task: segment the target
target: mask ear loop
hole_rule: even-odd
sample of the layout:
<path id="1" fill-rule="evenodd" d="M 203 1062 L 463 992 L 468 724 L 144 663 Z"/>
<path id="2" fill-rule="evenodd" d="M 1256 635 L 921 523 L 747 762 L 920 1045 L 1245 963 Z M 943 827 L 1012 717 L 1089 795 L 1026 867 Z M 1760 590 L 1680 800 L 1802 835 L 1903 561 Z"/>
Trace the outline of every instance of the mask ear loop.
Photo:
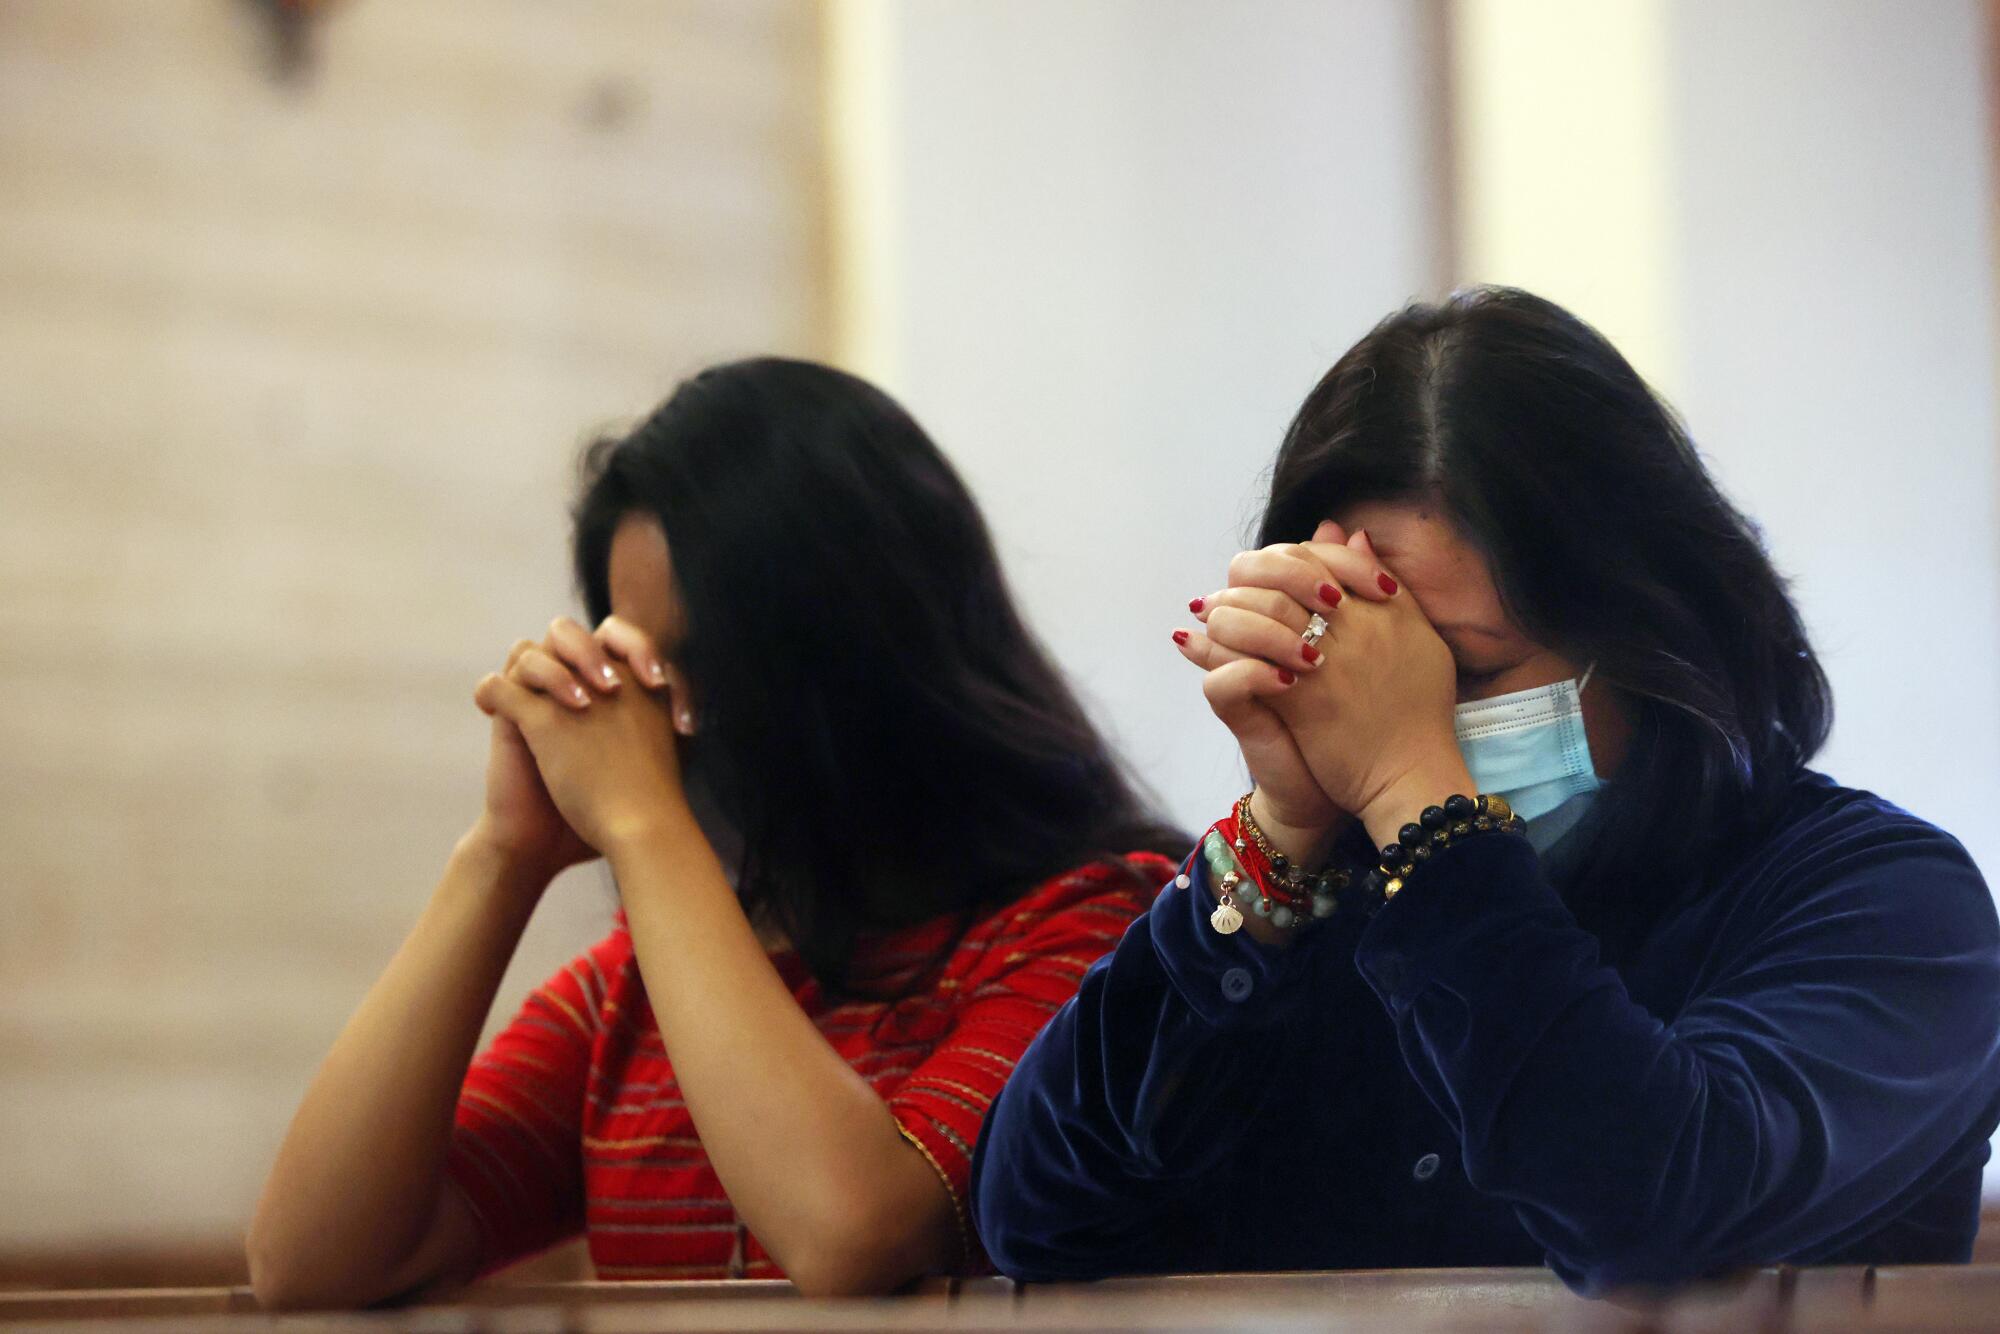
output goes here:
<path id="1" fill-rule="evenodd" d="M 1587 667 L 1577 683 L 1577 690 L 1579 697 L 1582 693 L 1595 669 L 1594 659 Z"/>

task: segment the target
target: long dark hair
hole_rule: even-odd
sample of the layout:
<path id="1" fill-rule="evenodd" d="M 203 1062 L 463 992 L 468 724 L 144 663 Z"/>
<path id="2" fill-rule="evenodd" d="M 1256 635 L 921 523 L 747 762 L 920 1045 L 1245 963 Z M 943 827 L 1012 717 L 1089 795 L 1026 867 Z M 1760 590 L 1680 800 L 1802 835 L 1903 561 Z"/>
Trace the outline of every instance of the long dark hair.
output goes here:
<path id="1" fill-rule="evenodd" d="M 1633 703 L 1634 735 L 1615 781 L 1607 785 L 1576 883 L 1606 875 L 1665 883 L 1694 874 L 1733 838 L 1769 822 L 1797 772 L 1823 744 L 1831 725 L 1832 693 L 1797 612 L 1753 525 L 1717 489 L 1677 417 L 1603 336 L 1559 306 L 1519 290 L 1481 287 L 1390 315 L 1344 355 L 1303 401 L 1277 457 L 1260 542 L 1301 541 L 1339 507 L 1367 500 L 1436 502 L 1488 560 L 1505 609 L 1527 635 L 1579 662 L 1589 661 Z"/>
<path id="2" fill-rule="evenodd" d="M 737 887 L 753 917 L 781 928 L 824 987 L 847 990 L 851 952 L 860 934 L 957 914 L 960 933 L 979 909 L 1012 900 L 1042 880 L 1097 858 L 1150 849 L 1180 854 L 1188 840 L 1155 819 L 1012 603 L 984 520 L 961 480 L 921 427 L 888 395 L 856 377 L 809 362 L 760 357 L 699 372 L 630 433 L 598 441 L 586 451 L 574 521 L 574 569 L 593 624 L 609 613 L 608 562 L 613 533 L 627 515 L 653 515 L 666 533 L 686 631 L 674 657 L 691 682 L 700 728 L 684 749 L 688 781 L 743 840 Z"/>

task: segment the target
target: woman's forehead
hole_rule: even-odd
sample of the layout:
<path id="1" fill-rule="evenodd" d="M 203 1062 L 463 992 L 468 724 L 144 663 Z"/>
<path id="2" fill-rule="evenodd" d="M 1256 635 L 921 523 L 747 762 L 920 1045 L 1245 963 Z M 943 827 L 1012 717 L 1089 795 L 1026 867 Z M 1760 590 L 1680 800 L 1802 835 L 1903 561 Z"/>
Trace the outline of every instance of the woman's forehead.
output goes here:
<path id="1" fill-rule="evenodd" d="M 1371 547 L 1403 582 L 1420 580 L 1435 585 L 1466 585 L 1491 591 L 1492 581 L 1484 557 L 1440 510 L 1408 502 L 1371 501 L 1347 507 L 1333 517 L 1350 536 L 1358 530 L 1366 530 Z"/>
<path id="2" fill-rule="evenodd" d="M 1444 638 L 1458 651 L 1517 642 L 1521 636 L 1506 616 L 1486 558 L 1439 509 L 1413 503 L 1374 501 L 1347 507 L 1333 517 L 1349 534 L 1363 529 L 1381 561 L 1412 594 Z"/>
<path id="3" fill-rule="evenodd" d="M 669 547 L 659 522 L 651 516 L 634 514 L 622 519 L 614 534 L 608 558 L 607 582 L 613 613 L 638 626 L 664 650 L 677 641 L 680 629 L 680 616 Z"/>

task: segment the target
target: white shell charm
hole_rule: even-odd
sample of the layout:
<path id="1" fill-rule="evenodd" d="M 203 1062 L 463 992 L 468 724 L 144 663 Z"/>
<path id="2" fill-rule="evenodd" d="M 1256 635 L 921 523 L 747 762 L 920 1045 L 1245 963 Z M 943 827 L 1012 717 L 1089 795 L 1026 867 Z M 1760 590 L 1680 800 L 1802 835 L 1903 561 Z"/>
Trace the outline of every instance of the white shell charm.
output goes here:
<path id="1" fill-rule="evenodd" d="M 1210 916 L 1210 924 L 1217 933 L 1226 935 L 1234 933 L 1242 926 L 1243 917 L 1230 896 L 1224 895 Z"/>

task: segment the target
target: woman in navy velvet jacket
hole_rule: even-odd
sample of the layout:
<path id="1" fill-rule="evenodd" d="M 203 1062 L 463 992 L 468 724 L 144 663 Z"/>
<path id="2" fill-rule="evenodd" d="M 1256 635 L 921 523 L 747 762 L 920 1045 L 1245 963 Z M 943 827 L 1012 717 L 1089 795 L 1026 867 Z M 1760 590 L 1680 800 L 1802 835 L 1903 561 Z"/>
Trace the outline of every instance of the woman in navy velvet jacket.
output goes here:
<path id="1" fill-rule="evenodd" d="M 1563 310 L 1520 292 L 1486 289 L 1392 315 L 1344 356 L 1305 400 L 1280 451 L 1258 549 L 1235 558 L 1226 588 L 1192 603 L 1204 628 L 1174 634 L 1243 752 L 1256 785 L 1037 1040 L 991 1111 L 978 1150 L 973 1207 L 982 1241 L 1003 1271 L 1033 1280 L 1168 1271 L 1547 1263 L 1579 1289 L 1674 1281 L 1746 1264 L 1965 1260 L 1977 1225 L 1982 1168 L 2000 1111 L 2000 933 L 1986 885 L 1956 840 L 1877 796 L 1841 787 L 1806 767 L 1831 725 L 1830 693 L 1799 619 L 1752 526 L 1719 494 L 1678 423 L 1608 342 Z M 1446 795 L 1502 797 L 1470 810 Z"/>

